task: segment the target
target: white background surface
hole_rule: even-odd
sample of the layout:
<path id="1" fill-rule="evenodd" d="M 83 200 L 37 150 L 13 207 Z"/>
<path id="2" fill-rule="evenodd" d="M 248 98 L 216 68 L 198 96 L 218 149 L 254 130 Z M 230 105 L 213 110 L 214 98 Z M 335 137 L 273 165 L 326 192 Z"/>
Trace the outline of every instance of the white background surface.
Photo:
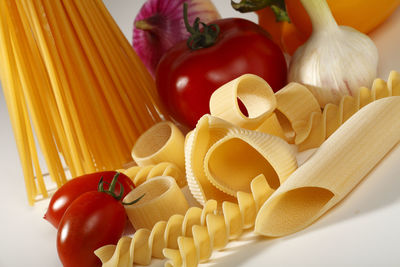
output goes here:
<path id="1" fill-rule="evenodd" d="M 400 148 L 396 147 L 345 200 L 314 224 L 305 230 L 290 236 L 278 239 L 267 239 L 247 234 L 241 239 L 230 244 L 225 251 L 213 255 L 213 259 L 207 266 L 376 266 L 400 266 Z M 1 92 L 0 105 L 0 171 L 0 206 L 1 210 L 0 229 L 0 267 L 39 266 L 61 266 L 56 253 L 56 230 L 42 218 L 49 200 L 42 201 L 31 207 L 27 204 L 22 173 L 3 95 Z M 380 54 L 379 77 L 386 79 L 390 69 L 400 70 L 400 8 L 390 19 L 371 35 L 378 47 Z M 107 6 L 129 40 L 131 40 L 132 22 L 144 0 L 104 0 Z M 244 15 L 232 11 L 228 0 L 213 0 L 223 17 Z M 152 266 L 163 266 L 163 261 L 154 261 Z M 256 16 L 252 14 L 245 17 L 255 20 Z"/>

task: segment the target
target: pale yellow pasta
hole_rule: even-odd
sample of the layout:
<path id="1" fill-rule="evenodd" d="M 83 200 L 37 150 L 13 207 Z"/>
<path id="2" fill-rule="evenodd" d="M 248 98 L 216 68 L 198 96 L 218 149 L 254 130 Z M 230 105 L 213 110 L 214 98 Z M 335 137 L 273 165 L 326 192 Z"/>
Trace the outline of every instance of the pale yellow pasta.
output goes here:
<path id="1" fill-rule="evenodd" d="M 381 98 L 367 105 L 350 118 L 322 144 L 313 156 L 290 176 L 273 194 L 264 204 L 258 213 L 255 228 L 255 232 L 262 235 L 276 237 L 290 234 L 307 227 L 340 201 L 365 177 L 400 140 L 400 121 L 398 117 L 400 110 L 400 96 Z"/>
<path id="2" fill-rule="evenodd" d="M 210 99 L 210 115 L 221 118 L 237 126 L 249 129 L 256 129 L 266 118 L 270 116 L 276 107 L 276 101 L 274 93 L 268 83 L 260 77 L 253 74 L 245 74 L 229 82 L 222 86 L 213 93 Z M 248 112 L 248 116 L 243 114 L 239 107 L 239 99 Z"/>
<path id="3" fill-rule="evenodd" d="M 181 261 L 185 263 L 189 262 L 196 263 L 209 259 L 213 250 L 223 248 L 229 240 L 236 238 L 240 235 L 243 229 L 253 227 L 258 209 L 273 192 L 269 186 L 264 176 L 260 175 L 253 180 L 251 184 L 251 193 L 243 192 L 239 192 L 237 196 L 238 203 L 226 202 L 222 203 L 222 214 L 218 213 L 218 203 L 214 200 L 209 200 L 205 203 L 204 208 L 192 207 L 187 211 L 185 215 L 172 215 L 168 221 L 160 221 L 150 230 L 144 229 L 140 229 L 131 237 L 122 237 L 116 245 L 110 245 L 104 246 L 96 250 L 95 253 L 103 263 L 103 267 L 132 266 L 132 264 L 148 265 L 151 261 L 151 257 L 162 258 L 166 257 L 169 259 L 174 258 L 173 262 Z M 189 250 L 182 255 L 180 249 L 184 241 L 187 241 Z M 182 237 L 186 237 L 190 239 L 182 241 Z"/>
<path id="4" fill-rule="evenodd" d="M 118 171 L 128 176 L 133 182 L 137 187 L 144 182 L 155 177 L 162 176 L 168 176 L 174 178 L 179 186 L 179 187 L 183 188 L 186 184 L 186 178 L 184 173 L 174 164 L 170 162 L 163 162 L 155 165 L 139 166 L 134 166 L 127 169 L 119 169 Z"/>
<path id="5" fill-rule="evenodd" d="M 132 157 L 139 166 L 154 165 L 163 162 L 171 162 L 173 163 L 184 172 L 185 170 L 184 147 L 185 138 L 181 131 L 172 122 L 167 121 L 158 123 L 149 129 L 139 137 L 132 149 Z"/>
<path id="6" fill-rule="evenodd" d="M 276 188 L 297 168 L 297 164 L 295 154 L 289 145 L 285 141 L 280 138 L 267 134 L 237 127 L 221 119 L 208 115 L 204 115 L 199 121 L 196 127 L 187 137 L 185 148 L 186 172 L 187 180 L 190 191 L 196 200 L 203 205 L 209 199 L 214 199 L 219 202 L 228 201 L 235 201 L 236 192 L 241 191 L 250 192 L 249 186 L 252 178 L 260 174 L 264 174 L 269 184 L 272 188 Z"/>
<path id="7" fill-rule="evenodd" d="M 280 123 L 276 114 L 276 112 L 273 112 L 270 116 L 263 121 L 256 129 L 256 131 L 257 131 L 265 133 L 276 136 L 288 141 L 290 140 L 290 138 L 286 136 L 284 131 Z"/>
<path id="8" fill-rule="evenodd" d="M 268 177 L 268 182 L 271 188 L 276 189 L 297 167 L 293 152 L 290 151 L 289 146 L 275 136 L 269 135 L 254 131 L 241 130 L 237 129 L 231 131 L 224 137 L 220 139 L 209 147 L 204 159 L 204 169 L 207 179 L 218 189 L 234 197 L 238 191 L 250 192 L 250 184 L 253 177 L 262 174 Z"/>
<path id="9" fill-rule="evenodd" d="M 141 200 L 133 205 L 124 205 L 127 216 L 135 229 L 145 228 L 150 229 L 159 221 L 166 220 L 171 216 L 175 214 L 184 214 L 189 207 L 189 205 L 183 193 L 173 178 L 166 176 L 161 176 L 150 179 L 139 186 L 126 195 L 123 201 L 127 203 L 131 202 L 142 196 Z"/>
<path id="10" fill-rule="evenodd" d="M 213 250 L 223 249 L 229 241 L 238 238 L 244 229 L 253 227 L 256 214 L 260 208 L 273 191 L 270 188 L 264 176 L 260 175 L 251 181 L 251 194 L 246 192 L 238 192 L 237 197 L 239 203 L 224 201 L 222 204 L 222 211 L 219 213 L 209 213 L 206 217 L 205 221 L 192 227 L 192 234 L 190 235 L 184 233 L 178 237 L 177 242 L 178 248 L 165 248 L 163 251 L 164 255 L 168 260 L 164 266 L 172 266 L 176 267 L 181 266 L 194 267 L 200 263 L 208 260 L 211 256 Z M 206 205 L 212 201 L 216 204 L 213 200 L 208 200 Z"/>
<path id="11" fill-rule="evenodd" d="M 392 71 L 389 76 L 387 83 L 381 79 L 375 79 L 371 90 L 364 87 L 359 89 L 357 97 L 346 96 L 341 99 L 339 106 L 332 104 L 327 104 L 322 111 L 319 108 L 317 100 L 311 94 L 306 87 L 293 83 L 284 88 L 276 94 L 277 98 L 277 109 L 279 112 L 278 118 L 286 134 L 295 137 L 295 143 L 298 147 L 300 151 L 320 146 L 336 129 L 360 109 L 371 102 L 384 97 L 400 95 L 400 73 Z M 295 100 L 301 102 L 301 105 L 294 105 Z"/>
<path id="12" fill-rule="evenodd" d="M 296 83 L 290 83 L 275 94 L 277 99 L 277 108 L 276 113 L 279 121 L 284 131 L 285 137 L 290 143 L 294 143 L 294 138 L 297 137 L 299 132 L 303 132 L 302 129 L 306 128 L 309 118 L 310 114 L 314 112 L 320 112 L 320 107 L 318 102 L 311 92 L 304 86 L 300 84 Z"/>

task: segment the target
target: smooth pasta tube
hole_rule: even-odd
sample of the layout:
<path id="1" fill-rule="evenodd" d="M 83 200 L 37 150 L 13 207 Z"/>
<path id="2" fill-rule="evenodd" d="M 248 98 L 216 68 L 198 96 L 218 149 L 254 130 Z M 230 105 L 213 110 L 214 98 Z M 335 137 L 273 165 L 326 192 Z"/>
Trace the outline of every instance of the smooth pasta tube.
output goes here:
<path id="1" fill-rule="evenodd" d="M 400 95 L 400 73 L 392 71 L 389 76 L 387 83 L 381 79 L 375 79 L 371 90 L 364 87 L 359 89 L 358 95 L 354 97 L 346 96 L 341 99 L 339 106 L 332 104 L 327 104 L 321 112 L 317 101 L 305 87 L 301 85 L 293 83 L 288 85 L 277 93 L 277 109 L 279 113 L 278 119 L 280 120 L 282 127 L 287 135 L 295 136 L 295 144 L 298 145 L 299 151 L 303 151 L 307 149 L 318 147 L 331 135 L 347 120 L 361 108 L 372 102 L 385 97 Z M 293 103 L 295 99 L 301 101 L 300 106 Z"/>
<path id="2" fill-rule="evenodd" d="M 139 166 L 154 165 L 163 162 L 171 162 L 173 163 L 184 172 L 185 171 L 184 148 L 185 137 L 179 129 L 172 122 L 166 121 L 156 124 L 139 137 L 132 150 L 132 157 Z"/>
<path id="3" fill-rule="evenodd" d="M 400 140 L 400 121 L 398 117 L 400 110 L 400 95 L 377 100 L 367 105 L 350 118 L 334 133 L 327 139 L 310 159 L 293 173 L 273 194 L 264 204 L 258 213 L 255 228 L 255 232 L 262 235 L 276 237 L 291 234 L 305 228 L 316 220 L 345 197 L 379 162 Z"/>
<path id="4" fill-rule="evenodd" d="M 129 177 L 133 182 L 137 186 L 138 186 L 146 181 L 155 177 L 162 176 L 168 176 L 174 178 L 179 186 L 179 187 L 183 188 L 186 184 L 186 178 L 184 173 L 175 164 L 168 162 L 163 162 L 155 165 L 139 166 L 134 166 L 127 169 L 123 169 L 117 170 L 123 173 Z"/>
<path id="5" fill-rule="evenodd" d="M 182 262 L 191 262 L 194 264 L 188 266 L 196 266 L 198 262 L 209 259 L 213 250 L 225 247 L 229 240 L 237 238 L 241 234 L 243 229 L 249 228 L 253 227 L 258 210 L 266 200 L 273 192 L 263 175 L 259 175 L 251 182 L 251 193 L 243 192 L 238 192 L 237 197 L 238 203 L 226 202 L 222 203 L 222 214 L 218 213 L 218 203 L 214 200 L 208 200 L 202 209 L 197 207 L 192 207 L 187 211 L 185 215 L 174 215 L 167 221 L 159 221 L 151 230 L 143 229 L 139 229 L 132 237 L 122 237 L 116 245 L 110 245 L 104 246 L 96 250 L 95 253 L 103 263 L 103 267 L 131 266 L 134 264 L 149 265 L 151 261 L 151 257 L 162 258 L 166 257 L 171 260 L 174 265 L 179 260 Z M 187 251 L 189 245 L 189 251 L 190 257 L 180 255 L 185 252 L 181 249 L 183 241 L 189 244 L 185 247 Z"/>

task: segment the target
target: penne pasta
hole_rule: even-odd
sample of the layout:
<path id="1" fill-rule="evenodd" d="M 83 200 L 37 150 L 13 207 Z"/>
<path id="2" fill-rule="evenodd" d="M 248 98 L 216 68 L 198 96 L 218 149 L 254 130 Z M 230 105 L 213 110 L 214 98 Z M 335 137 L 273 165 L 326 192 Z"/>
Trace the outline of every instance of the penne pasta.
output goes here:
<path id="1" fill-rule="evenodd" d="M 290 234 L 298 231 L 306 227 L 316 220 L 345 197 L 392 148 L 400 141 L 400 122 L 396 116 L 400 111 L 400 96 L 378 99 L 367 105 L 350 118 L 335 132 L 328 138 L 311 158 L 293 173 L 272 195 L 264 204 L 258 213 L 255 228 L 255 232 L 262 235 L 276 237 Z"/>

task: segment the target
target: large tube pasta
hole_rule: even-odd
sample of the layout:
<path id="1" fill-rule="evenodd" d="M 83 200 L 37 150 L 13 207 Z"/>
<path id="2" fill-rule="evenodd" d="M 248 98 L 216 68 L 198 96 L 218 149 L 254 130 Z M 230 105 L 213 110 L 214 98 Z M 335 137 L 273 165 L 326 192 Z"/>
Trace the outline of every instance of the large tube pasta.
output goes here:
<path id="1" fill-rule="evenodd" d="M 143 228 L 150 229 L 159 221 L 166 220 L 170 217 L 176 214 L 184 214 L 189 207 L 189 205 L 183 193 L 175 181 L 172 177 L 164 177 L 160 176 L 151 179 L 145 182 L 133 190 L 125 196 L 124 201 L 128 203 L 144 195 L 140 201 L 134 205 L 125 205 L 125 210 L 128 217 L 135 229 Z"/>
<path id="2" fill-rule="evenodd" d="M 398 117 L 400 110 L 400 97 L 396 96 L 380 99 L 367 105 L 350 118 L 324 142 L 311 159 L 295 171 L 265 203 L 258 213 L 254 231 L 261 235 L 274 237 L 287 235 L 303 229 L 312 223 L 346 196 L 367 174 L 400 140 L 400 121 Z"/>
<path id="3" fill-rule="evenodd" d="M 172 162 L 184 172 L 185 171 L 184 144 L 185 138 L 181 131 L 172 122 L 166 121 L 158 123 L 149 129 L 138 138 L 132 150 L 132 157 L 139 166 L 154 165 L 163 162 Z"/>
<path id="4" fill-rule="evenodd" d="M 262 173 L 266 178 L 271 188 L 276 189 L 297 167 L 297 163 L 294 151 L 285 141 L 278 137 L 263 133 L 237 127 L 221 119 L 208 115 L 204 115 L 199 121 L 195 129 L 188 135 L 185 147 L 186 170 L 188 186 L 193 196 L 202 206 L 209 199 L 214 199 L 221 202 L 225 200 L 235 202 L 236 192 L 241 191 L 250 192 L 249 186 L 252 178 Z"/>
<path id="5" fill-rule="evenodd" d="M 276 108 L 276 99 L 273 91 L 267 82 L 260 77 L 252 74 L 245 74 L 227 83 L 214 92 L 210 99 L 210 111 L 211 115 L 221 118 L 243 128 L 254 129 L 260 125 L 265 118 L 268 118 Z M 239 107 L 239 100 L 242 102 L 248 113 L 248 116 L 243 114 Z"/>

